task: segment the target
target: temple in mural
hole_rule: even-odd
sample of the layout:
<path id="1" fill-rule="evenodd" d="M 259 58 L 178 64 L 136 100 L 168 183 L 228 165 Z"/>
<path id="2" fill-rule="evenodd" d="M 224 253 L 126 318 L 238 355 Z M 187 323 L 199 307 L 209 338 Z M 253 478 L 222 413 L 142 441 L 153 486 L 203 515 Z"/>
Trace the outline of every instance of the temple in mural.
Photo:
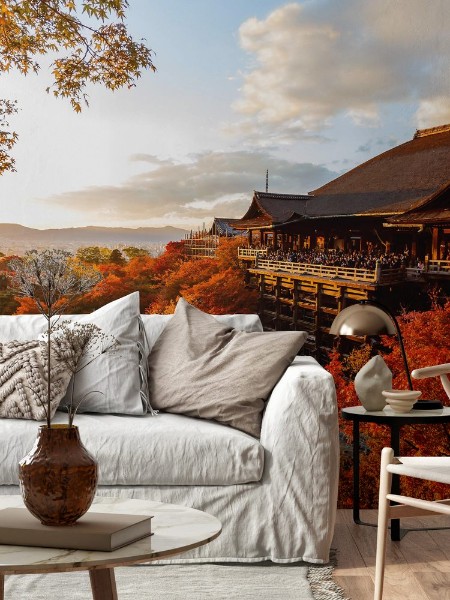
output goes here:
<path id="1" fill-rule="evenodd" d="M 269 193 L 255 191 L 251 205 L 243 218 L 232 223 L 235 230 L 248 231 L 248 245 L 270 246 L 284 250 L 291 249 L 313 248 L 370 251 L 376 246 L 384 248 L 386 252 L 403 252 L 406 248 L 412 256 L 428 257 L 433 260 L 446 259 L 450 254 L 450 125 L 417 131 L 413 139 L 377 156 L 306 195 L 293 195 Z"/>
<path id="2" fill-rule="evenodd" d="M 248 284 L 258 287 L 260 294 L 259 313 L 266 329 L 305 329 L 311 333 L 309 350 L 319 352 L 321 346 L 330 347 L 329 326 L 335 315 L 347 305 L 361 299 L 376 299 L 390 303 L 400 302 L 413 291 L 419 295 L 426 285 L 435 282 L 448 288 L 450 281 L 450 125 L 416 131 L 412 139 L 373 158 L 317 189 L 305 194 L 283 194 L 255 191 L 249 208 L 241 219 L 215 219 L 212 229 L 192 235 L 186 242 L 191 254 L 202 255 L 202 243 L 205 250 L 204 255 L 213 256 L 222 235 L 243 235 L 246 241 L 239 250 L 239 257 L 246 266 Z"/>

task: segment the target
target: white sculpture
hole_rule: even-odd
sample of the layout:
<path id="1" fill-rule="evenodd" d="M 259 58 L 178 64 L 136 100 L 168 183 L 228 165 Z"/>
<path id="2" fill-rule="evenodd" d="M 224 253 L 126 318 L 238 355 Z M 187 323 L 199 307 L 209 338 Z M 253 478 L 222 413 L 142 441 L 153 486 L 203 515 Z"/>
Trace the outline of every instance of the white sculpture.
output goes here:
<path id="1" fill-rule="evenodd" d="M 427 378 L 429 377 L 440 376 L 441 382 L 444 389 L 450 400 L 450 381 L 448 375 L 450 372 L 450 363 L 445 363 L 439 365 L 417 369 L 416 369 L 411 373 L 414 378 L 419 379 Z"/>
<path id="2" fill-rule="evenodd" d="M 357 372 L 354 382 L 356 392 L 359 399 L 364 408 L 368 411 L 382 411 L 387 402 L 381 392 L 384 390 L 392 388 L 392 373 L 381 356 L 376 354 Z"/>

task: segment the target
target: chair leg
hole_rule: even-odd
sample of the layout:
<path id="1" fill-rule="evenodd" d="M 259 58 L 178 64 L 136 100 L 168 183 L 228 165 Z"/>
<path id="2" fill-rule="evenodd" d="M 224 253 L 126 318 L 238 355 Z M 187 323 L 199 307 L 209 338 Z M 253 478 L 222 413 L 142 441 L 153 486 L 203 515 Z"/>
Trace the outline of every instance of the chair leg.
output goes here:
<path id="1" fill-rule="evenodd" d="M 389 507 L 390 503 L 386 496 L 390 493 L 392 481 L 392 474 L 387 471 L 387 465 L 393 462 L 394 453 L 391 448 L 383 448 L 381 458 L 379 496 L 378 519 L 376 560 L 375 577 L 375 587 L 374 600 L 382 600 L 384 577 L 385 563 L 386 543 L 389 514 Z"/>

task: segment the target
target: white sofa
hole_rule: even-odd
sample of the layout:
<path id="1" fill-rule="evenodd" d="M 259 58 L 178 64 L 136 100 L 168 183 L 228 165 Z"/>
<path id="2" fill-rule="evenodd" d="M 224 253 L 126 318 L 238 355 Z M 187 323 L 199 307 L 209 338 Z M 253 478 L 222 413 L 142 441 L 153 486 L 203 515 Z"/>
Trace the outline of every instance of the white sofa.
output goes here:
<path id="1" fill-rule="evenodd" d="M 333 378 L 312 357 L 298 356 L 274 388 L 264 412 L 260 439 L 215 422 L 171 414 L 146 415 L 78 414 L 76 420 L 83 443 L 98 460 L 100 473 L 98 494 L 106 496 L 143 498 L 195 507 L 217 516 L 223 524 L 223 532 L 214 542 L 184 555 L 183 561 L 224 562 L 228 561 L 255 562 L 266 560 L 282 563 L 302 560 L 314 563 L 328 562 L 336 509 L 339 458 L 337 412 Z M 35 421 L 16 419 L 0 419 L 0 494 L 18 494 L 17 463 L 33 446 L 38 425 Z M 0 316 L 0 337 L 2 342 L 14 339 L 30 339 L 44 325 L 40 316 Z M 171 316 L 141 315 L 151 346 Z M 244 316 L 220 317 L 243 330 L 262 329 L 259 320 L 255 315 Z M 57 411 L 54 422 L 65 422 L 68 416 Z"/>

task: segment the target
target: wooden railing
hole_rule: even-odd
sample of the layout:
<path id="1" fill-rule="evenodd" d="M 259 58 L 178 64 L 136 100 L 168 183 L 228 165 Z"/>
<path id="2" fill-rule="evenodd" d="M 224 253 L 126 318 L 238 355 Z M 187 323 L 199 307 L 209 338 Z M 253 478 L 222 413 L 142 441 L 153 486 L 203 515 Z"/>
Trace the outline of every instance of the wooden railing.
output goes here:
<path id="1" fill-rule="evenodd" d="M 377 269 L 371 270 L 346 267 L 321 265 L 314 264 L 283 261 L 275 261 L 264 259 L 257 257 L 255 265 L 256 268 L 277 272 L 286 272 L 296 274 L 308 274 L 331 279 L 336 278 L 354 281 L 373 282 L 377 282 L 378 273 Z"/>
<path id="2" fill-rule="evenodd" d="M 256 258 L 256 256 L 261 256 L 259 255 L 266 256 L 267 254 L 267 249 L 261 249 L 245 248 L 239 247 L 238 250 L 238 258 Z"/>
<path id="3" fill-rule="evenodd" d="M 450 275 L 450 261 L 444 260 L 427 260 L 423 268 L 413 267 L 383 268 L 378 262 L 374 270 L 366 269 L 295 262 L 271 260 L 267 259 L 267 249 L 238 248 L 238 257 L 242 259 L 252 258 L 255 262 L 255 267 L 270 271 L 300 274 L 304 273 L 327 278 L 336 278 L 354 281 L 371 282 L 383 284 L 393 283 L 408 279 L 420 279 L 423 275 L 428 273 L 433 274 Z"/>
<path id="4" fill-rule="evenodd" d="M 187 251 L 187 255 L 193 257 L 215 257 L 216 255 L 216 248 L 212 247 L 213 248 L 203 247 L 197 247 L 191 246 L 186 249 Z"/>
<path id="5" fill-rule="evenodd" d="M 185 251 L 187 255 L 194 258 L 215 257 L 217 248 L 219 244 L 219 236 L 210 234 L 206 232 L 200 232 L 192 234 L 184 240 Z"/>
<path id="6" fill-rule="evenodd" d="M 419 279 L 427 274 L 443 276 L 450 276 L 450 261 L 440 260 L 427 260 L 423 268 L 415 267 L 410 267 L 406 268 L 407 279 Z"/>
<path id="7" fill-rule="evenodd" d="M 380 267 L 376 281 L 383 284 L 394 283 L 404 280 L 406 275 L 405 269 L 401 267 L 399 268 L 384 268 Z"/>
<path id="8" fill-rule="evenodd" d="M 446 273 L 450 274 L 450 261 L 448 260 L 429 260 L 426 266 L 426 270 L 429 272 L 433 272 Z"/>

